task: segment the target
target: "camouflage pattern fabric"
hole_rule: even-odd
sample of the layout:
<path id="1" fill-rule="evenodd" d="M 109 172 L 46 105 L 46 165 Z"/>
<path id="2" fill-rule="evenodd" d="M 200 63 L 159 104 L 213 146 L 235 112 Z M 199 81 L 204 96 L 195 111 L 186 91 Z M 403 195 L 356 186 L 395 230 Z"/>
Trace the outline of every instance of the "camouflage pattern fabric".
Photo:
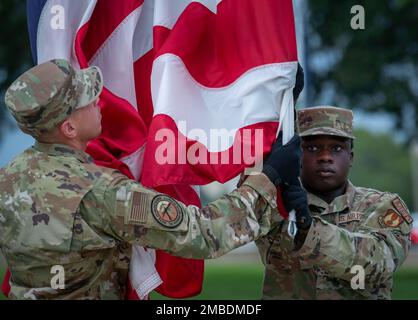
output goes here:
<path id="1" fill-rule="evenodd" d="M 303 245 L 298 251 L 294 251 L 294 243 L 287 233 L 287 221 L 283 221 L 265 237 L 261 238 L 256 242 L 265 267 L 265 276 L 263 290 L 263 299 L 390 299 L 393 281 L 393 273 L 406 259 L 410 245 L 410 235 L 412 219 L 406 206 L 398 195 L 365 188 L 355 187 L 350 183 L 345 194 L 336 198 L 330 205 L 312 194 L 308 196 L 310 210 L 314 220 Z M 357 265 L 363 267 L 365 276 L 364 289 L 352 289 L 351 281 L 357 272 L 351 273 L 352 267 Z"/>
<path id="2" fill-rule="evenodd" d="M 146 188 L 114 170 L 96 166 L 88 155 L 64 145 L 37 143 L 0 170 L 0 246 L 12 274 L 10 299 L 124 299 L 132 244 L 162 249 L 176 255 L 191 258 L 216 258 L 269 232 L 272 221 L 272 214 L 276 215 L 276 188 L 263 174 L 250 177 L 236 190 L 201 209 L 195 206 L 187 206 L 167 196 Z M 61 265 L 65 272 L 65 289 L 52 289 L 52 266 Z"/>
<path id="3" fill-rule="evenodd" d="M 36 66 L 26 72 L 13 82 L 6 92 L 5 97 L 5 102 L 7 107 L 17 122 L 22 131 L 31 135 L 37 137 L 48 131 L 67 118 L 73 112 L 77 109 L 86 106 L 98 98 L 103 88 L 103 81 L 100 69 L 96 67 L 92 67 L 81 70 L 75 70 L 66 60 L 56 59 Z"/>
<path id="4" fill-rule="evenodd" d="M 354 139 L 353 132 L 353 115 L 351 110 L 328 106 L 308 108 L 297 111 L 297 119 L 298 129 L 300 137 L 316 135 L 325 135 L 338 136 L 346 138 Z"/>

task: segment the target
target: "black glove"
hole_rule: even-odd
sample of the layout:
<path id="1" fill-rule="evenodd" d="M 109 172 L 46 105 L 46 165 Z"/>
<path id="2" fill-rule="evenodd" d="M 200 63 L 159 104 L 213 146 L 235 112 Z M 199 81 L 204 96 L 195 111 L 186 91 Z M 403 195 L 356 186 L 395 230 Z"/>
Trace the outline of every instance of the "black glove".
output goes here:
<path id="1" fill-rule="evenodd" d="M 282 134 L 281 131 L 278 137 L 272 148 L 271 152 L 264 162 L 262 172 L 274 183 L 276 187 L 280 184 L 289 185 L 299 177 L 300 173 L 302 151 L 300 145 L 300 137 L 296 134 L 284 147 L 282 144 Z"/>
<path id="2" fill-rule="evenodd" d="M 294 209 L 296 212 L 296 225 L 298 229 L 303 230 L 307 230 L 311 227 L 312 219 L 308 206 L 308 202 L 307 193 L 302 187 L 299 181 L 295 184 L 292 184 L 284 188 L 282 192 L 282 196 L 284 205 L 287 211 L 289 212 Z"/>

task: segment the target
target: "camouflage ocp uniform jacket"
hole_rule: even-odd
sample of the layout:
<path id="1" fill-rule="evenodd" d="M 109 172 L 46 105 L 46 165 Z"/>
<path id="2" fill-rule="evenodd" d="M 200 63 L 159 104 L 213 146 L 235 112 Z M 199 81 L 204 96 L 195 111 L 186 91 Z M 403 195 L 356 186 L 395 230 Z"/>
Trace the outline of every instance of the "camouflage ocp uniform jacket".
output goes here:
<path id="1" fill-rule="evenodd" d="M 132 244 L 162 249 L 180 256 L 192 258 L 214 258 L 269 232 L 272 214 L 276 214 L 276 189 L 265 175 L 250 176 L 240 188 L 201 209 L 195 206 L 187 206 L 167 196 L 146 188 L 114 170 L 96 166 L 87 154 L 62 145 L 36 143 L 0 171 L 0 246 L 11 273 L 11 299 L 120 299 L 124 297 Z M 53 266 L 60 266 L 64 269 L 65 286 L 62 290 L 51 285 L 56 272 Z"/>
<path id="2" fill-rule="evenodd" d="M 371 189 L 355 187 L 350 182 L 346 192 L 329 204 L 312 194 L 308 195 L 309 208 L 314 218 L 303 245 L 299 250 L 294 251 L 294 242 L 287 233 L 288 222 L 277 217 L 279 225 L 266 236 L 261 238 L 256 242 L 265 267 L 265 274 L 263 290 L 263 299 L 390 299 L 394 272 L 403 262 L 407 256 L 410 245 L 410 235 L 412 219 L 407 208 L 401 199 L 395 194 L 382 192 Z M 364 274 L 364 282 L 361 281 Z"/>

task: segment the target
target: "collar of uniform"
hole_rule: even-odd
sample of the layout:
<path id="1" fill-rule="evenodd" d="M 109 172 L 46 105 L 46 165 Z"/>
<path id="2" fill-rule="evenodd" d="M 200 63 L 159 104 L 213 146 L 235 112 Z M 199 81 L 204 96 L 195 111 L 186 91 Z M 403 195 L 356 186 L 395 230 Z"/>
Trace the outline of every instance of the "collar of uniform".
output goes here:
<path id="1" fill-rule="evenodd" d="M 321 214 L 322 215 L 328 214 L 336 212 L 340 212 L 347 208 L 350 209 L 354 199 L 355 191 L 355 187 L 349 180 L 348 182 L 347 189 L 345 193 L 341 196 L 337 197 L 329 204 L 317 196 L 311 193 L 308 193 L 308 202 L 310 206 L 314 206 L 320 208 Z"/>
<path id="2" fill-rule="evenodd" d="M 93 162 L 93 158 L 83 151 L 79 150 L 67 145 L 61 144 L 49 144 L 45 143 L 35 142 L 34 148 L 39 151 L 46 153 L 52 156 L 62 156 L 73 157 L 77 159 L 83 163 L 88 163 Z"/>

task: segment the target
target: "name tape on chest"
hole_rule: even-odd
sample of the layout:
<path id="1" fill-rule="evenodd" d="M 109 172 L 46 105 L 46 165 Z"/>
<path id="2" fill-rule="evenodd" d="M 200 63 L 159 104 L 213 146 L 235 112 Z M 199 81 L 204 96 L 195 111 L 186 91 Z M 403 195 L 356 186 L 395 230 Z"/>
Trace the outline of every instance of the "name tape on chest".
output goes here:
<path id="1" fill-rule="evenodd" d="M 355 221 L 360 221 L 363 215 L 362 213 L 358 212 L 350 212 L 348 213 L 339 215 L 338 220 L 339 224 L 347 223 Z"/>

